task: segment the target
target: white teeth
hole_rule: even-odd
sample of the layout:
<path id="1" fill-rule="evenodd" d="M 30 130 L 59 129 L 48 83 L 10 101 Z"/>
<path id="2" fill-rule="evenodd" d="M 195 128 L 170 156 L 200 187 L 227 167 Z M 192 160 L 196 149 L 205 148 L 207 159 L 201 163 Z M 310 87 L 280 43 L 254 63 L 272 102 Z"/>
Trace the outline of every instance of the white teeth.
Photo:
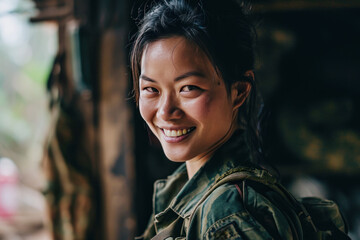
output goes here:
<path id="1" fill-rule="evenodd" d="M 189 132 L 190 132 L 191 129 L 185 129 L 173 130 L 163 129 L 166 136 L 171 137 L 177 137 L 187 134 Z"/>

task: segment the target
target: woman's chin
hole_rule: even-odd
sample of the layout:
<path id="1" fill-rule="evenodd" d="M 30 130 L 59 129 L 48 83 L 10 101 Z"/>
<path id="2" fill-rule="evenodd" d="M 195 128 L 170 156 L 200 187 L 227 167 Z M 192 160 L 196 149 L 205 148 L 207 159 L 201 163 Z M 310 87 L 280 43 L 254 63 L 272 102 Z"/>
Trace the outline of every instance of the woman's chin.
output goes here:
<path id="1" fill-rule="evenodd" d="M 165 154 L 168 159 L 173 162 L 179 162 L 177 163 L 185 162 L 189 159 L 191 159 L 191 157 L 189 155 L 185 154 L 181 154 L 170 152 L 165 151 Z"/>
<path id="2" fill-rule="evenodd" d="M 185 162 L 187 161 L 183 159 L 185 158 L 175 157 L 170 155 L 170 156 L 165 154 L 168 159 L 173 162 L 182 163 L 180 162 Z"/>

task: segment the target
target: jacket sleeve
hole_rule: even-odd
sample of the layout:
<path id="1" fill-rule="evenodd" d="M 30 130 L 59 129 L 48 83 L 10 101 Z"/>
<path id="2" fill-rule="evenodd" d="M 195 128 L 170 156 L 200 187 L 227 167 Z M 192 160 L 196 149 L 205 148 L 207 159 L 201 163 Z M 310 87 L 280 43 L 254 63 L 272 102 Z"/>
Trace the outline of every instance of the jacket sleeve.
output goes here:
<path id="1" fill-rule="evenodd" d="M 254 240 L 261 239 L 276 239 L 279 235 L 278 226 L 281 221 L 276 223 L 279 219 L 273 219 L 271 213 L 277 211 L 263 199 L 262 196 L 250 190 L 250 201 L 259 212 L 258 216 L 264 216 L 260 221 L 251 214 L 245 206 L 243 201 L 235 185 L 231 184 L 225 184 L 215 190 L 196 211 L 190 223 L 188 231 L 188 240 L 196 239 L 213 240 L 229 239 L 233 240 L 244 239 L 250 239 Z M 291 232 L 289 234 L 285 234 L 286 238 L 284 239 L 292 239 Z M 287 228 L 286 221 L 283 227 Z M 284 238 L 284 233 L 280 235 Z M 282 216 L 276 216 L 280 218 Z"/>
<path id="2" fill-rule="evenodd" d="M 250 216 L 245 210 L 241 212 L 235 213 L 224 218 L 218 220 L 203 233 L 202 234 L 202 239 L 211 240 L 221 240 L 230 239 L 232 240 L 249 239 L 255 240 L 260 239 L 273 239 L 272 237 L 263 226 L 256 222 L 257 221 Z"/>

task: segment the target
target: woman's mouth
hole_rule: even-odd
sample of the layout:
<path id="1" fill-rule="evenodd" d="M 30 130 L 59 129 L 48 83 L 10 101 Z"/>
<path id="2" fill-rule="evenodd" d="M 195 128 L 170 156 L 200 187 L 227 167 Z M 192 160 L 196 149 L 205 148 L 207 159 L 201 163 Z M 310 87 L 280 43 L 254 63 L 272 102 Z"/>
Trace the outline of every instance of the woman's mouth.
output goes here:
<path id="1" fill-rule="evenodd" d="M 194 129 L 196 128 L 194 127 L 186 129 L 171 130 L 167 129 L 162 129 L 165 135 L 169 137 L 178 137 L 189 133 Z"/>
<path id="2" fill-rule="evenodd" d="M 179 142 L 186 138 L 195 128 L 196 127 L 190 127 L 192 128 L 188 128 L 173 130 L 167 129 L 161 128 L 161 129 L 165 136 L 165 140 L 168 142 L 173 142 L 171 143 Z"/>

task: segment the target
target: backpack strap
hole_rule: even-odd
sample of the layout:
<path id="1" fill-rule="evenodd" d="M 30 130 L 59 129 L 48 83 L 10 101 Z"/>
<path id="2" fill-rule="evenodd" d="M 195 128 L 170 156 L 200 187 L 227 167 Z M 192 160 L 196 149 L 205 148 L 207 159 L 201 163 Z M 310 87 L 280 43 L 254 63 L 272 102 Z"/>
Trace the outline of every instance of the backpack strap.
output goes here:
<path id="1" fill-rule="evenodd" d="M 177 219 L 164 229 L 158 234 L 157 234 L 150 240 L 161 240 L 173 238 L 180 232 L 184 223 L 184 220 L 180 215 Z"/>

